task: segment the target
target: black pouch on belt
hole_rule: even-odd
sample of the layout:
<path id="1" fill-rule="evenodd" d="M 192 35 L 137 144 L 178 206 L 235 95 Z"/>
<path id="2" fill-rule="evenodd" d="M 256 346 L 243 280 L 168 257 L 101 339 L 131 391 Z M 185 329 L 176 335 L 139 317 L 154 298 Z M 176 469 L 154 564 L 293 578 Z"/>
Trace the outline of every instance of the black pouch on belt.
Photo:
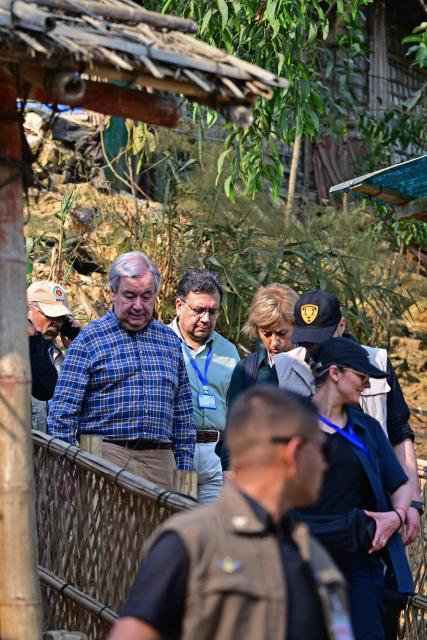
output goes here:
<path id="1" fill-rule="evenodd" d="M 296 519 L 302 521 L 309 527 L 311 534 L 317 538 L 326 548 L 336 553 L 345 552 L 368 551 L 371 546 L 372 540 L 375 534 L 375 529 L 376 525 L 374 520 L 367 517 L 363 510 L 355 508 L 344 514 L 332 515 L 315 515 L 303 514 L 298 511 L 295 515 Z"/>

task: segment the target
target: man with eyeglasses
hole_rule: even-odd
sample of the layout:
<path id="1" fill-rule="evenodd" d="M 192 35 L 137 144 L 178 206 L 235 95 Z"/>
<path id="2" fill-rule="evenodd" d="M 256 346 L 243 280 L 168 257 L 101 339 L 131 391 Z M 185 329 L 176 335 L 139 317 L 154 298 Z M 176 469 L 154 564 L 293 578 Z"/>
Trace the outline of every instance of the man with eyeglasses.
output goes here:
<path id="1" fill-rule="evenodd" d="M 27 288 L 28 316 L 28 329 L 30 344 L 30 358 L 32 374 L 32 428 L 46 432 L 48 408 L 47 401 L 52 398 L 57 380 L 57 374 L 64 359 L 64 353 L 54 344 L 59 335 L 65 346 L 69 346 L 72 340 L 80 332 L 80 326 L 71 316 L 64 289 L 58 284 L 52 281 L 43 280 L 34 282 Z"/>
<path id="2" fill-rule="evenodd" d="M 234 476 L 226 485 L 215 503 L 169 518 L 156 533 L 109 640 L 158 640 L 167 639 L 199 640 L 354 640 L 349 617 L 344 579 L 324 549 L 309 534 L 305 525 L 295 523 L 289 515 L 293 508 L 312 505 L 319 495 L 326 464 L 323 454 L 324 437 L 318 426 L 316 410 L 309 400 L 267 385 L 254 385 L 236 397 L 228 417 L 227 432 Z"/>
<path id="3" fill-rule="evenodd" d="M 227 396 L 232 373 L 239 359 L 239 355 L 235 346 L 215 331 L 223 292 L 221 280 L 216 273 L 200 269 L 187 272 L 178 284 L 176 303 L 176 317 L 170 325 L 180 340 L 192 392 L 193 408 L 193 417 L 196 429 L 196 448 L 193 460 L 193 469 L 198 475 L 198 501 L 204 503 L 214 501 L 222 487 L 223 479 L 220 459 L 215 452 L 215 446 L 222 437 L 225 427 L 227 411 Z"/>

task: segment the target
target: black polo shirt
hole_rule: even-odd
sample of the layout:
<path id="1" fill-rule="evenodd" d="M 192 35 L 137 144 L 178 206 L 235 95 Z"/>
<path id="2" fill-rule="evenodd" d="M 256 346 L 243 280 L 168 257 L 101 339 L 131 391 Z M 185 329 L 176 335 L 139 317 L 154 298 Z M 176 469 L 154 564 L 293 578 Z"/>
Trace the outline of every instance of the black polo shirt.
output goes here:
<path id="1" fill-rule="evenodd" d="M 161 634 L 171 640 L 180 638 L 185 608 L 186 596 L 190 565 L 188 554 L 180 536 L 173 532 L 167 532 L 157 540 L 141 567 L 127 599 L 120 612 L 121 617 L 132 616 L 143 620 L 152 626 Z M 249 497 L 245 496 L 258 518 L 265 524 L 268 531 L 277 535 L 280 548 L 287 589 L 287 640 L 327 640 L 328 636 L 320 603 L 311 569 L 302 559 L 297 548 L 290 535 L 292 525 L 289 519 L 285 519 L 279 527 L 275 525 L 269 513 L 260 505 Z"/>

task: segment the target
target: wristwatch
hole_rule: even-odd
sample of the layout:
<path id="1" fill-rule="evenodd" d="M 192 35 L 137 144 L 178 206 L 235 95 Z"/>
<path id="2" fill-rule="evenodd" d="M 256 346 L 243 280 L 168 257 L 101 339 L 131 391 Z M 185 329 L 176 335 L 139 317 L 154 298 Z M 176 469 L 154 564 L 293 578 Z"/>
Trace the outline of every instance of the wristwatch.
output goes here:
<path id="1" fill-rule="evenodd" d="M 416 500 L 412 500 L 410 504 L 410 507 L 416 508 L 420 515 L 423 515 L 424 511 L 424 503 L 421 501 Z"/>

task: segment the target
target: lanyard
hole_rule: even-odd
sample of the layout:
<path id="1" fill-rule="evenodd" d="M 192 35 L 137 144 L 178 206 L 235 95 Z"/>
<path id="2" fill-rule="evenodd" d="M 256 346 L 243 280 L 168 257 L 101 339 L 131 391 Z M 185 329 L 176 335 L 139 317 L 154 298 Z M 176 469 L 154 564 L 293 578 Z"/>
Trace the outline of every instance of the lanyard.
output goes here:
<path id="1" fill-rule="evenodd" d="M 345 430 L 333 423 L 323 416 L 319 414 L 319 420 L 325 424 L 332 428 L 340 435 L 345 439 L 355 446 L 361 450 L 367 455 L 369 459 L 372 459 L 372 455 L 368 448 L 364 445 L 356 435 L 350 424 L 348 427 L 348 431 Z"/>
<path id="2" fill-rule="evenodd" d="M 203 374 L 196 361 L 193 357 L 188 347 L 185 342 L 181 342 L 186 352 L 190 362 L 196 373 L 204 389 L 207 390 L 208 385 L 208 381 L 207 376 L 209 367 L 213 358 L 212 345 L 209 346 L 208 352 L 205 363 L 205 370 Z"/>

